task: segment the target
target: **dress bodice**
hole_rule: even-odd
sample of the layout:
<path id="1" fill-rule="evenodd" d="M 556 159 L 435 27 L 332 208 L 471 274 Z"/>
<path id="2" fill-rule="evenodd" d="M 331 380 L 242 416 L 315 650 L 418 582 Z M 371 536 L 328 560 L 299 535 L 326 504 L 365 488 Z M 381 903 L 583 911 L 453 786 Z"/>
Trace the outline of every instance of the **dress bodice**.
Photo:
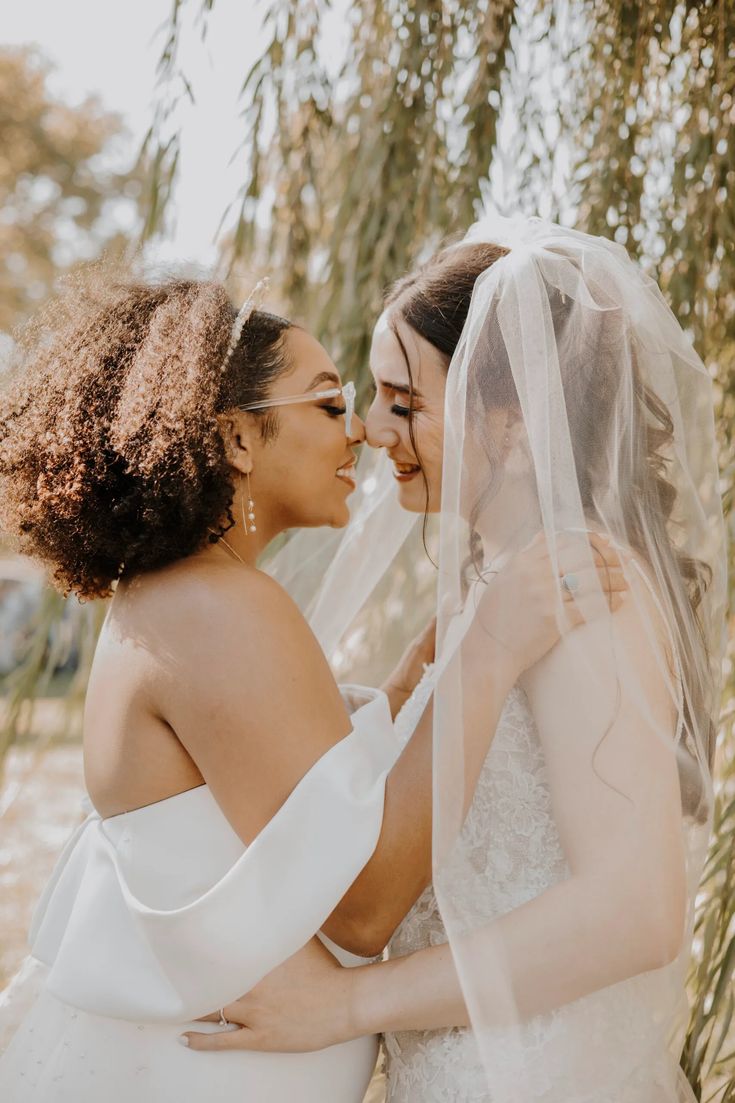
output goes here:
<path id="1" fill-rule="evenodd" d="M 520 1028 L 533 1100 L 604 1102 L 594 1089 L 598 1083 L 619 1083 L 621 1090 L 603 1103 L 661 1103 L 690 1098 L 686 1085 L 673 1088 L 681 1080 L 667 1044 L 680 1028 L 686 1008 L 683 980 L 684 960 L 667 967 L 621 982 L 523 1024 Z M 469 861 L 444 884 L 447 894 L 470 925 L 488 923 L 512 911 L 569 875 L 553 813 L 551 790 L 539 734 L 525 693 L 518 685 L 508 694 L 463 829 L 463 849 Z M 385 1035 L 389 1103 L 491 1103 L 493 1096 L 470 1029 L 452 1028 L 443 1030 L 407 1032 Z M 433 888 L 428 886 L 390 940 L 389 956 L 402 956 L 448 940 Z M 399 742 L 409 739 L 434 689 L 434 670 L 431 666 L 395 721 Z M 507 1037 L 499 1030 L 493 1059 L 501 1098 L 514 1098 L 512 1086 L 504 1082 Z M 590 1094 L 576 1095 L 582 1084 Z M 491 1035 L 486 1050 L 494 1049 Z"/>
<path id="2" fill-rule="evenodd" d="M 114 848 L 128 887 L 137 898 L 145 900 L 151 908 L 169 909 L 182 908 L 203 896 L 232 869 L 247 849 L 224 815 L 208 786 L 204 784 L 150 805 L 99 822 Z M 320 935 L 324 944 L 341 964 L 351 966 L 365 963 L 365 959 L 346 951 L 324 936 Z"/>

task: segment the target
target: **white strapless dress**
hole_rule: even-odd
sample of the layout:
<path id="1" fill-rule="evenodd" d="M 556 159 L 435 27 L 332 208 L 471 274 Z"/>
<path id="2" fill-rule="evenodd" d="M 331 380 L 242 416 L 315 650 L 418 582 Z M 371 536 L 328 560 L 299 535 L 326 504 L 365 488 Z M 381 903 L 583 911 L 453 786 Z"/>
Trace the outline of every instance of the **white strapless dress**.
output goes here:
<path id="1" fill-rule="evenodd" d="M 385 777 L 398 752 L 386 699 L 377 691 L 363 691 L 368 703 L 353 712 L 353 732 L 318 761 L 255 841 L 246 849 L 205 785 L 138 810 L 103 820 L 94 812 L 70 839 L 39 904 L 31 931 L 32 957 L 5 995 L 0 1020 L 16 1028 L 0 1062 L 0 1099 L 7 1103 L 190 1103 L 231 1100 L 259 1103 L 361 1103 L 375 1065 L 378 1042 L 371 1036 L 307 1054 L 198 1053 L 177 1043 L 185 1029 L 218 1030 L 220 1025 L 193 1022 L 238 996 L 307 941 L 319 928 L 371 854 L 380 832 Z M 17 1009 L 34 988 L 40 990 L 19 1026 Z M 325 941 L 345 966 L 364 962 Z"/>

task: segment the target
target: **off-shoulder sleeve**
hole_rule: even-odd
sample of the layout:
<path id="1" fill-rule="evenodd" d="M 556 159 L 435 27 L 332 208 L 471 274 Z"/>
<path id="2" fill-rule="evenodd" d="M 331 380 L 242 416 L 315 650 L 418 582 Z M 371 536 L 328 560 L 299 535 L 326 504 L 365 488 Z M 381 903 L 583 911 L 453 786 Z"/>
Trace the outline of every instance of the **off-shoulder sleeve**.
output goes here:
<path id="1" fill-rule="evenodd" d="M 234 1000 L 297 950 L 317 932 L 374 851 L 381 829 L 386 776 L 399 754 L 387 699 L 381 691 L 367 690 L 358 695 L 367 701 L 354 710 L 351 733 L 322 756 L 301 780 L 276 815 L 219 879 L 199 897 L 171 910 L 150 906 L 132 889 L 103 821 L 93 813 L 69 842 L 40 901 L 31 928 L 32 955 L 49 965 L 48 988 L 61 999 L 88 1012 L 137 1021 L 188 1021 Z"/>

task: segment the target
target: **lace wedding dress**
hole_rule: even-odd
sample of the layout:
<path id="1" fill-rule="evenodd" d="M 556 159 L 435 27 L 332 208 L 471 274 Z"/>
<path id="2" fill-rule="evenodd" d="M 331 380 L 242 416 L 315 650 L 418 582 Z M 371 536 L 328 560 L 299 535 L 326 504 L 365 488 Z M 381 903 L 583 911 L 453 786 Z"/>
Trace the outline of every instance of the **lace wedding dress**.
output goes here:
<path id="1" fill-rule="evenodd" d="M 70 839 L 38 906 L 31 932 L 32 957 L 0 1000 L 0 1040 L 11 1038 L 0 1063 L 0 1100 L 9 1103 L 201 1103 L 205 1100 L 245 1100 L 264 1103 L 361 1103 L 375 1065 L 378 1040 L 367 1036 L 314 1053 L 196 1052 L 176 1042 L 183 1030 L 219 1031 L 220 1025 L 192 1021 L 234 999 L 302 945 L 316 932 L 371 854 L 380 832 L 385 776 L 399 753 L 385 695 L 345 686 L 347 705 L 369 698 L 352 713 L 353 731 L 315 764 L 252 844 L 245 848 L 205 785 L 131 812 L 105 819 L 93 812 Z M 323 941 L 345 966 L 365 962 Z"/>
<path id="2" fill-rule="evenodd" d="M 569 1103 L 694 1103 L 694 1096 L 678 1065 L 687 1011 L 684 989 L 685 955 L 670 966 L 621 982 L 526 1023 L 524 1045 L 533 1055 L 533 1098 L 522 1103 L 562 1099 Z M 452 897 L 461 901 L 463 912 L 479 922 L 492 921 L 533 898 L 568 875 L 552 813 L 550 789 L 538 734 L 524 691 L 516 685 L 507 699 L 462 833 L 473 854 L 473 883 L 452 885 Z M 388 1103 L 493 1103 L 487 1080 L 502 1082 L 504 1098 L 512 1097 L 504 1066 L 505 1045 L 501 1031 L 493 1050 L 493 1066 L 485 1073 L 470 1029 L 455 1029 L 387 1034 L 384 1039 Z M 389 956 L 401 956 L 448 941 L 432 887 L 426 889 L 390 940 Z M 429 668 L 394 722 L 400 743 L 409 740 L 433 690 L 433 667 Z M 617 1084 L 616 1092 L 602 1096 L 595 1089 L 597 1083 Z"/>

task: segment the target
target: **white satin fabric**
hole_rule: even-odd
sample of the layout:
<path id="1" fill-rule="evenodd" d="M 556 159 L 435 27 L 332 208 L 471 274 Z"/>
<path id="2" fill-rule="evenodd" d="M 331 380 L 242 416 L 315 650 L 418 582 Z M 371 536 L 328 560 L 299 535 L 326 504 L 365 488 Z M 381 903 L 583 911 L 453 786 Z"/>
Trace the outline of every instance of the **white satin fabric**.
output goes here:
<path id="1" fill-rule="evenodd" d="M 353 731 L 314 765 L 252 845 L 244 847 L 205 785 L 135 811 L 103 820 L 93 812 L 70 840 L 39 903 L 31 933 L 32 956 L 40 965 L 26 968 L 6 997 L 5 1019 L 24 1001 L 24 988 L 38 985 L 39 969 L 45 974 L 42 989 L 0 1060 L 0 1099 L 21 1103 L 112 1103 L 238 1099 L 272 1103 L 361 1103 L 376 1060 L 376 1040 L 369 1036 L 313 1054 L 197 1053 L 177 1044 L 177 1036 L 197 1018 L 235 999 L 315 934 L 374 850 L 381 828 L 385 778 L 399 751 L 385 695 L 348 686 L 345 697 L 367 701 L 353 713 Z M 346 966 L 363 961 L 325 941 Z M 194 1029 L 221 1029 L 211 1024 L 195 1024 Z"/>

